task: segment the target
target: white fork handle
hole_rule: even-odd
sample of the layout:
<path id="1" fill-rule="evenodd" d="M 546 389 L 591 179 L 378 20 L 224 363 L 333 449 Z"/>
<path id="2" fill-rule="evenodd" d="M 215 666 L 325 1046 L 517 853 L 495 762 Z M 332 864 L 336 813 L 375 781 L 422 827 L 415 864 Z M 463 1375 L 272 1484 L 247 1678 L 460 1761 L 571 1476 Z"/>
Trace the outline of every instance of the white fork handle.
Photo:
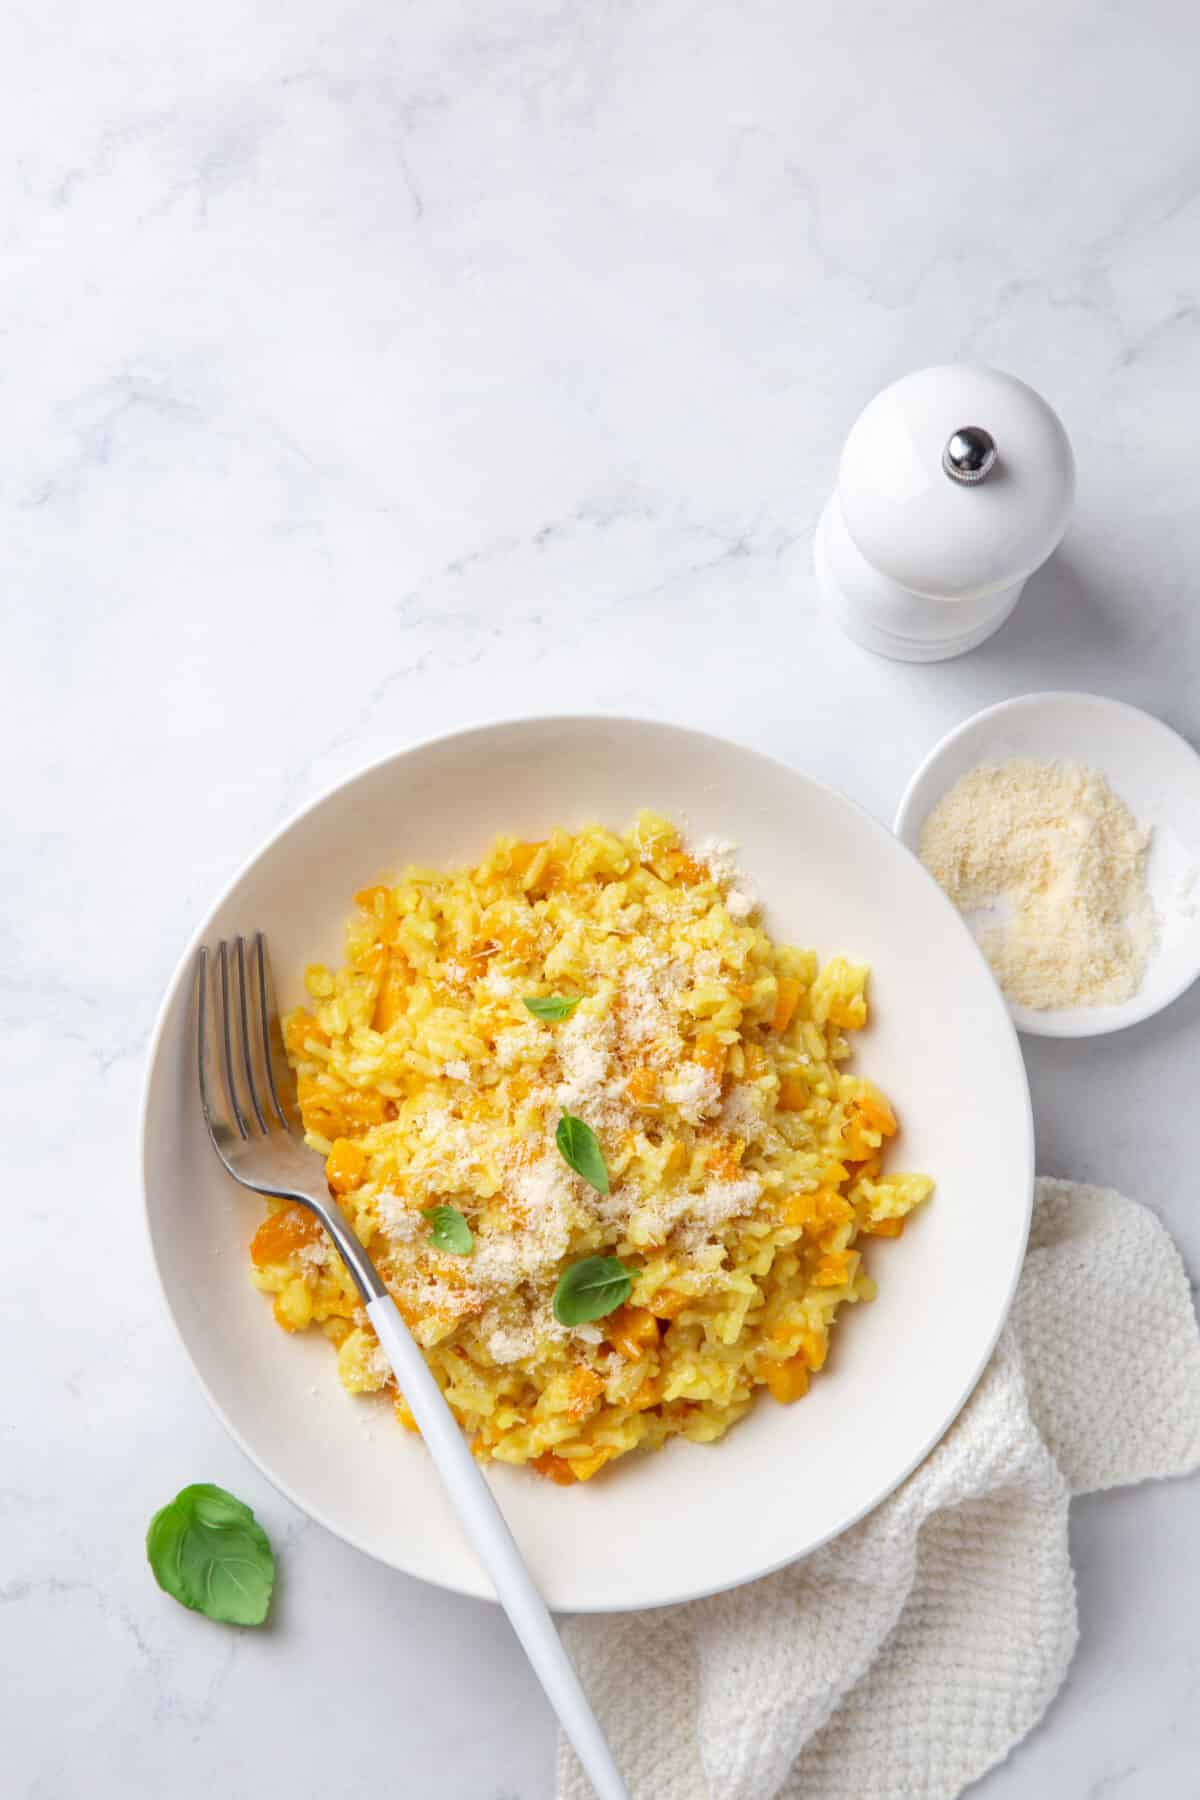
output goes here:
<path id="1" fill-rule="evenodd" d="M 517 1636 L 600 1800 L 631 1800 L 626 1787 L 548 1611 L 499 1508 L 423 1356 L 390 1295 L 372 1300 L 366 1308 L 406 1401 L 471 1544 L 488 1573 Z"/>

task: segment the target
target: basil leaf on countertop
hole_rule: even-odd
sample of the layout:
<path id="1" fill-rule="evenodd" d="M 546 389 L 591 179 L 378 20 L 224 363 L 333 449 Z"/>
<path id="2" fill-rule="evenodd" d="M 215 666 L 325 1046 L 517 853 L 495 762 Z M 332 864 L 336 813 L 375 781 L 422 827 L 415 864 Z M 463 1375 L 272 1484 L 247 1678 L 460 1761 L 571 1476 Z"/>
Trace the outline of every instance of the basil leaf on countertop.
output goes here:
<path id="1" fill-rule="evenodd" d="M 632 1273 L 616 1258 L 594 1255 L 571 1265 L 559 1279 L 552 1308 L 558 1321 L 565 1326 L 579 1325 L 606 1316 L 628 1300 L 632 1287 Z"/>
<path id="2" fill-rule="evenodd" d="M 568 1018 L 580 1003 L 582 996 L 567 997 L 556 995 L 547 996 L 529 996 L 524 998 L 523 1004 L 532 1015 L 540 1020 L 552 1022 Z"/>
<path id="3" fill-rule="evenodd" d="M 610 1182 L 605 1162 L 595 1133 L 584 1121 L 564 1111 L 559 1121 L 556 1132 L 556 1145 L 567 1164 L 601 1195 L 610 1193 Z"/>
<path id="4" fill-rule="evenodd" d="M 437 1205 L 423 1210 L 423 1215 L 430 1223 L 432 1240 L 439 1249 L 457 1255 L 467 1255 L 472 1251 L 474 1241 L 472 1232 L 465 1217 L 457 1208 L 446 1205 Z"/>
<path id="5" fill-rule="evenodd" d="M 148 1561 L 160 1587 L 183 1605 L 216 1621 L 245 1626 L 259 1625 L 266 1619 L 275 1579 L 275 1563 L 268 1539 L 249 1507 L 215 1484 L 195 1484 L 185 1488 L 151 1519 L 146 1541 Z"/>

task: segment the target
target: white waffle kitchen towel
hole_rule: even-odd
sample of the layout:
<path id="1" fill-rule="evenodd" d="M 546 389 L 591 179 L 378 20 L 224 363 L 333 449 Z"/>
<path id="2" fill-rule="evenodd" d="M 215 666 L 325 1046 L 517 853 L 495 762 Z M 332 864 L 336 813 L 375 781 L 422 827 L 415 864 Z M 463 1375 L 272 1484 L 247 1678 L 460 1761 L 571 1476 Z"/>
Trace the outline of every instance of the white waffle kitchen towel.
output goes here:
<path id="1" fill-rule="evenodd" d="M 996 1763 L 1038 1722 L 1064 1677 L 1078 1636 L 1066 1521 L 1070 1495 L 1191 1471 L 1200 1465 L 1200 1337 L 1182 1259 L 1160 1221 L 1146 1208 L 1112 1191 L 1041 1179 L 1027 1258 L 1013 1310 L 990 1366 L 948 1436 L 901 1488 L 865 1521 L 805 1560 L 754 1584 L 680 1607 L 567 1621 L 568 1644 L 636 1800 L 950 1800 Z M 559 1746 L 560 1800 L 590 1800 L 592 1790 L 568 1748 Z"/>

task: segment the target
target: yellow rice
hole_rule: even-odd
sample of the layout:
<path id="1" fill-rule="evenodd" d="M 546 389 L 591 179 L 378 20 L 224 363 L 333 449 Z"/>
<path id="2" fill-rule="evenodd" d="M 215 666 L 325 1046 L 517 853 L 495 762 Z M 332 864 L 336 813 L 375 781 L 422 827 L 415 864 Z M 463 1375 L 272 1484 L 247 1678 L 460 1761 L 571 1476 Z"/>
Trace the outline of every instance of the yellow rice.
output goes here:
<path id="1" fill-rule="evenodd" d="M 660 1447 L 672 1434 L 711 1443 L 748 1411 L 761 1387 L 781 1403 L 799 1399 L 826 1360 L 838 1310 L 875 1294 L 862 1257 L 867 1238 L 895 1235 L 933 1186 L 925 1175 L 882 1172 L 882 1154 L 897 1125 L 887 1099 L 848 1068 L 848 1035 L 867 1023 L 867 968 L 773 942 L 724 855 L 688 851 L 670 822 L 645 812 L 621 836 L 596 825 L 531 844 L 500 837 L 479 867 L 448 873 L 417 869 L 359 893 L 342 969 L 308 968 L 310 1007 L 284 1022 L 309 1143 L 326 1157 L 329 1182 L 381 1270 L 478 1456 L 526 1464 L 562 1483 L 586 1479 L 631 1449 Z M 253 1276 L 289 1332 L 317 1326 L 335 1344 L 342 1383 L 355 1394 L 388 1390 L 403 1424 L 413 1427 L 349 1277 L 303 1210 L 273 1202 L 252 1247 Z M 634 1274 L 630 1301 L 593 1325 L 561 1326 L 551 1305 L 560 1275 L 573 1262 L 593 1254 L 619 1257 Z M 574 1174 L 554 1147 L 554 1131 L 564 1106 L 596 1129 L 612 1185 L 605 1198 Z M 457 1207 L 475 1235 L 472 1254 L 458 1257 L 434 1245 L 423 1211 L 437 1203 Z M 542 1023 L 528 1013 L 525 996 L 581 996 L 569 1019 Z"/>

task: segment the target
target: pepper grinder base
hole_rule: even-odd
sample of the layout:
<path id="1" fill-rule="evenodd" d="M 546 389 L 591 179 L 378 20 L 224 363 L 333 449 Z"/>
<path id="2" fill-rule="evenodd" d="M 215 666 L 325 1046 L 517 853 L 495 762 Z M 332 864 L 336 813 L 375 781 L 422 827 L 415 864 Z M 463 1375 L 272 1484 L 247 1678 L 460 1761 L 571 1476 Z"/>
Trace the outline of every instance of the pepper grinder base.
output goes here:
<path id="1" fill-rule="evenodd" d="M 881 619 L 908 620 L 931 603 L 877 573 L 850 545 L 835 494 L 821 514 L 814 540 L 814 566 L 822 596 L 846 634 L 863 648 L 886 659 L 911 663 L 932 663 L 952 659 L 979 647 L 1005 623 L 1018 604 L 1025 584 L 1024 580 L 989 595 L 984 603 L 934 602 L 948 614 L 963 612 L 963 630 L 953 635 L 921 636 L 890 628 Z M 852 576 L 848 586 L 838 580 L 837 567 Z"/>

